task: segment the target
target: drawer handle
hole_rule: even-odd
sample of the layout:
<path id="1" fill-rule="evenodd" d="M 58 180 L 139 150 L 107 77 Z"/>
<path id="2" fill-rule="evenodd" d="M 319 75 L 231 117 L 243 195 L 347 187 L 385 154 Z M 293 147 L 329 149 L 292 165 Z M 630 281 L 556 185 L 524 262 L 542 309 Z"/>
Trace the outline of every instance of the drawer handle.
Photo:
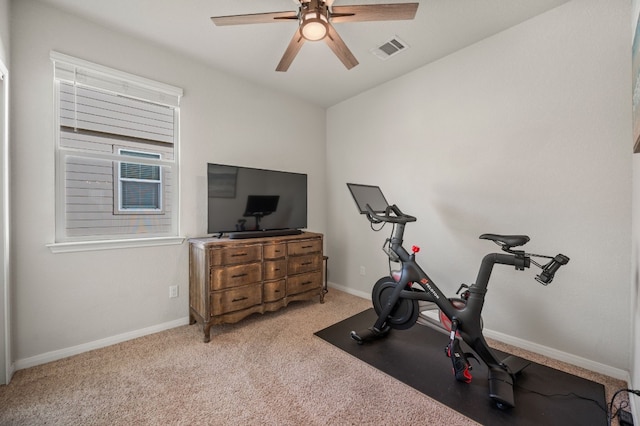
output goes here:
<path id="1" fill-rule="evenodd" d="M 307 282 L 303 282 L 300 284 L 304 286 L 305 285 L 313 284 L 313 281 L 305 281 Z"/>
<path id="2" fill-rule="evenodd" d="M 305 245 L 307 246 L 302 246 L 303 249 L 313 248 L 313 245 Z"/>
<path id="3" fill-rule="evenodd" d="M 248 273 L 241 273 L 243 274 L 232 275 L 231 278 L 238 278 L 243 277 L 248 275 Z"/>
<path id="4" fill-rule="evenodd" d="M 231 254 L 231 257 L 237 257 L 246 256 L 249 254 L 246 252 L 242 253 L 237 253 Z"/>
<path id="5" fill-rule="evenodd" d="M 305 262 L 300 264 L 302 265 L 300 266 L 305 266 L 313 264 L 313 262 Z"/>
<path id="6" fill-rule="evenodd" d="M 236 298 L 232 299 L 232 302 L 237 302 L 242 301 L 248 299 L 248 297 L 244 296 L 246 297 Z"/>

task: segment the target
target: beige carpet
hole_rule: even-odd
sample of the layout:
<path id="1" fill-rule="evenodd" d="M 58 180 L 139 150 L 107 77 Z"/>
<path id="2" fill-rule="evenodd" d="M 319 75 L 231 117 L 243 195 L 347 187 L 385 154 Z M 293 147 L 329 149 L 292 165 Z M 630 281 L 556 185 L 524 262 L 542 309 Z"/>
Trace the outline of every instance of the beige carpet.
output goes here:
<path id="1" fill-rule="evenodd" d="M 212 327 L 211 343 L 204 344 L 199 326 L 184 326 L 17 372 L 9 386 L 0 386 L 0 425 L 267 425 L 388 425 L 429 424 L 470 425 L 475 423 L 404 384 L 361 362 L 317 337 L 313 333 L 371 307 L 370 301 L 331 289 L 322 305 L 316 301 L 293 303 L 279 312 L 252 316 L 236 324 Z M 607 391 L 607 402 L 615 390 L 627 386 L 624 382 L 491 342 L 496 348 L 605 384 Z"/>

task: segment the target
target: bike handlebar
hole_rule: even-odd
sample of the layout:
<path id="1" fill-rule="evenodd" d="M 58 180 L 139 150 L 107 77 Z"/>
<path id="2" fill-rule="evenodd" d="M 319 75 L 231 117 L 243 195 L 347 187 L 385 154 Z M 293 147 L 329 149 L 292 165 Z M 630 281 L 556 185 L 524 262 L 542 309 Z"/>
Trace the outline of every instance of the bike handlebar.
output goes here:
<path id="1" fill-rule="evenodd" d="M 552 282 L 555 274 L 560 267 L 567 264 L 570 259 L 566 256 L 561 254 L 557 254 L 548 264 L 544 266 L 542 271 L 536 278 L 537 281 L 546 286 Z"/>
<path id="2" fill-rule="evenodd" d="M 369 221 L 373 223 L 387 222 L 394 223 L 405 224 L 409 222 L 413 222 L 417 220 L 417 218 L 413 216 L 405 214 L 394 204 L 390 206 L 388 206 L 385 210 L 384 216 L 382 216 L 373 211 L 373 210 L 369 204 L 366 204 L 367 214 L 366 214 Z M 393 216 L 390 214 L 393 213 Z"/>
<path id="3" fill-rule="evenodd" d="M 394 204 L 386 207 L 384 215 L 380 215 L 373 210 L 369 204 L 366 204 L 366 216 L 371 223 L 379 223 L 386 222 L 404 225 L 407 223 L 417 221 L 416 217 L 404 213 Z M 534 278 L 545 286 L 552 282 L 556 273 L 560 267 L 567 264 L 570 258 L 562 254 L 557 254 L 550 262 L 543 266 L 535 262 L 531 262 L 542 268 L 542 272 Z M 491 234 L 485 234 L 479 238 L 486 236 L 493 236 L 493 238 L 484 238 L 490 239 L 502 246 L 503 250 L 516 256 L 516 258 L 528 259 L 532 256 L 541 257 L 551 257 L 531 254 L 523 251 L 513 251 L 511 245 L 507 246 L 506 243 L 509 240 L 504 240 L 505 236 L 498 236 Z M 522 245 L 529 241 L 529 238 L 525 236 L 511 236 L 519 238 L 513 244 Z M 517 269 L 523 269 L 528 266 L 528 260 L 525 267 L 516 263 Z M 402 234 L 402 228 L 398 231 Z M 503 244 L 499 244 L 501 240 Z M 399 260 L 395 258 L 391 260 Z M 391 256 L 389 251 L 388 255 Z"/>

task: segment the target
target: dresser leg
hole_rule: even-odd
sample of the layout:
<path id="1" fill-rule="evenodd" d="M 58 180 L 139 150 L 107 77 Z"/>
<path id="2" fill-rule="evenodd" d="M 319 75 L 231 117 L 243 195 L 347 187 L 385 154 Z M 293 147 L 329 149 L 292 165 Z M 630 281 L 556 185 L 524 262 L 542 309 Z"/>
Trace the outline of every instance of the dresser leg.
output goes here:
<path id="1" fill-rule="evenodd" d="M 213 324 L 203 324 L 203 331 L 204 335 L 203 342 L 206 343 L 210 342 L 210 329 L 212 325 Z"/>
<path id="2" fill-rule="evenodd" d="M 324 295 L 328 293 L 328 256 L 323 256 L 324 270 L 324 280 L 320 295 L 320 303 L 324 303 Z"/>

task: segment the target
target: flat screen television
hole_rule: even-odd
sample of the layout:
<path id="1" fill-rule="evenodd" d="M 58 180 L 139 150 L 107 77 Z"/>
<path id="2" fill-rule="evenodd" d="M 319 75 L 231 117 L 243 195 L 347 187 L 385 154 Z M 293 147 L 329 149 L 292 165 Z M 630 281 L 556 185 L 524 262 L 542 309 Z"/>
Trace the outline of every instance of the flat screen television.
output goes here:
<path id="1" fill-rule="evenodd" d="M 300 234 L 307 225 L 307 174 L 209 163 L 207 169 L 208 211 L 207 218 L 208 234 L 221 236 L 225 234 L 230 238 L 249 238 L 267 236 Z"/>

